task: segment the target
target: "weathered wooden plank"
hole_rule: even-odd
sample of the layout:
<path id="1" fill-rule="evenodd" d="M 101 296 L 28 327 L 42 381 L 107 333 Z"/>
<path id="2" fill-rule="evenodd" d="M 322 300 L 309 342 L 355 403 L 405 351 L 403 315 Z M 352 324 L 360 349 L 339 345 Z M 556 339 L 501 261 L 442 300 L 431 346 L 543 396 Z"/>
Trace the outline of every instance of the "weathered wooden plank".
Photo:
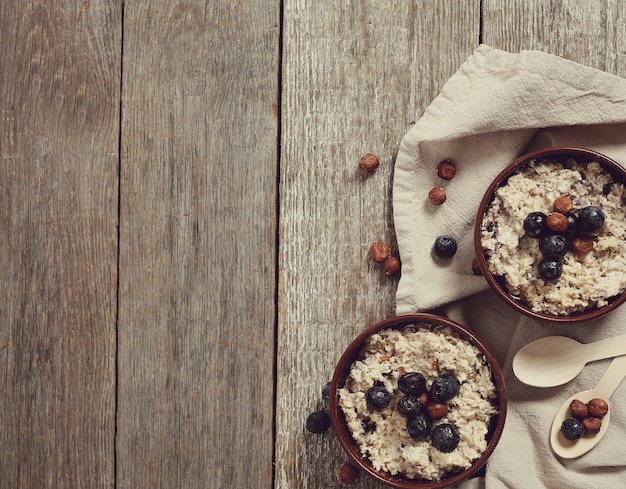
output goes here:
<path id="1" fill-rule="evenodd" d="M 115 389 L 119 88 L 121 33 L 121 2 L 95 0 L 90 2 L 1 2 L 0 7 L 0 219 L 0 268 L 5 283 L 0 294 L 0 368 L 3 380 L 0 398 L 0 486 L 8 488 L 111 488 L 114 484 Z"/>
<path id="2" fill-rule="evenodd" d="M 164 487 L 270 487 L 272 478 L 276 233 L 278 96 L 279 2 L 264 0 L 129 1 L 125 1 L 121 183 L 118 462 L 118 487 L 131 489 Z"/>
<path id="3" fill-rule="evenodd" d="M 554 1 L 548 0 L 515 1 L 501 0 L 484 0 L 484 26 L 483 41 L 490 46 L 515 52 L 524 49 L 538 49 L 599 69 L 621 76 L 626 76 L 626 2 L 619 0 L 592 0 L 584 2 L 573 0 Z"/>
<path id="4" fill-rule="evenodd" d="M 340 466 L 347 460 L 331 432 L 321 436 L 307 433 L 304 427 L 308 413 L 324 406 L 320 392 L 323 384 L 331 378 L 335 362 L 352 338 L 367 326 L 395 313 L 396 280 L 384 277 L 380 267 L 369 261 L 368 248 L 374 240 L 384 240 L 397 253 L 392 215 L 391 189 L 394 159 L 402 137 L 478 43 L 480 23 L 480 1 L 463 2 L 447 1 L 408 2 L 398 1 L 321 1 L 287 0 L 284 11 L 280 234 L 281 238 L 278 350 L 276 488 L 302 488 L 341 487 L 337 478 Z M 376 173 L 365 178 L 357 168 L 358 159 L 368 151 L 377 154 L 382 162 Z M 364 481 L 360 487 L 374 487 L 373 481 Z"/>

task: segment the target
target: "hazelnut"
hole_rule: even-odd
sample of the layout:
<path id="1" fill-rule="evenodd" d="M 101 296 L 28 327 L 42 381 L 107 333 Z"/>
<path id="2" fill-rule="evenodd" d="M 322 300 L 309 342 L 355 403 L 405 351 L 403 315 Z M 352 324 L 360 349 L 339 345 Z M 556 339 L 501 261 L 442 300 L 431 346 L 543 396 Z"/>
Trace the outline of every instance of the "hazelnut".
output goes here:
<path id="1" fill-rule="evenodd" d="M 456 171 L 456 167 L 452 161 L 448 160 L 444 160 L 439 162 L 436 168 L 436 172 L 439 177 L 446 180 L 450 180 L 455 177 Z"/>
<path id="2" fill-rule="evenodd" d="M 602 419 L 594 417 L 589 417 L 582 419 L 583 426 L 584 426 L 586 431 L 592 433 L 598 433 L 602 426 Z"/>
<path id="3" fill-rule="evenodd" d="M 371 173 L 375 172 L 379 165 L 379 160 L 377 156 L 371 153 L 368 153 L 361 157 L 358 165 L 361 170 L 366 173 Z"/>
<path id="4" fill-rule="evenodd" d="M 562 196 L 557 198 L 553 204 L 553 210 L 562 214 L 567 215 L 572 210 L 573 204 L 571 198 L 568 196 Z"/>
<path id="5" fill-rule="evenodd" d="M 389 256 L 385 261 L 383 267 L 383 271 L 385 276 L 389 277 L 394 275 L 400 271 L 401 266 L 401 262 L 397 257 L 393 256 Z"/>
<path id="6" fill-rule="evenodd" d="M 435 205 L 439 205 L 443 204 L 446 200 L 446 193 L 444 189 L 440 187 L 435 187 L 430 190 L 428 195 L 429 201 Z"/>
<path id="7" fill-rule="evenodd" d="M 589 252 L 593 249 L 594 245 L 594 241 L 592 239 L 583 237 L 576 237 L 572 242 L 572 249 L 575 254 L 585 254 Z"/>
<path id="8" fill-rule="evenodd" d="M 471 267 L 473 274 L 478 276 L 482 275 L 482 272 L 479 266 L 477 258 L 474 258 L 471 264 Z"/>
<path id="9" fill-rule="evenodd" d="M 579 419 L 583 419 L 589 416 L 588 408 L 586 404 L 579 400 L 576 399 L 571 402 L 569 410 L 570 410 L 570 415 L 575 418 Z"/>
<path id="10" fill-rule="evenodd" d="M 418 399 L 423 407 L 427 405 L 429 401 L 429 397 L 428 392 L 424 392 L 418 396 Z"/>
<path id="11" fill-rule="evenodd" d="M 567 230 L 570 224 L 569 220 L 566 215 L 559 212 L 552 212 L 547 216 L 546 223 L 547 226 L 550 230 L 561 233 Z"/>
<path id="12" fill-rule="evenodd" d="M 342 483 L 347 484 L 353 484 L 358 480 L 359 470 L 354 465 L 347 463 L 341 467 L 339 474 L 339 478 Z"/>
<path id="13" fill-rule="evenodd" d="M 446 405 L 438 402 L 431 402 L 426 405 L 426 413 L 428 417 L 434 420 L 440 419 L 447 415 L 448 409 Z"/>
<path id="14" fill-rule="evenodd" d="M 369 253 L 370 257 L 374 262 L 381 263 L 386 260 L 390 253 L 388 246 L 384 243 L 380 241 L 376 241 L 370 246 Z"/>
<path id="15" fill-rule="evenodd" d="M 587 404 L 589 412 L 589 416 L 597 418 L 601 418 L 605 416 L 608 412 L 609 408 L 607 402 L 599 398 L 595 398 L 590 400 Z"/>

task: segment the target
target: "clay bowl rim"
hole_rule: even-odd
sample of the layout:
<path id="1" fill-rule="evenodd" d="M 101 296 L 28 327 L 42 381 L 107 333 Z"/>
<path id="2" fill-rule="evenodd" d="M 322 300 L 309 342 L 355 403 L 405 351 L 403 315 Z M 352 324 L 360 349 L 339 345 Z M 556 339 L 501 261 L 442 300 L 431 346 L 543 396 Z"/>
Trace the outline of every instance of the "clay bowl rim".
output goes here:
<path id="1" fill-rule="evenodd" d="M 609 313 L 626 301 L 626 291 L 612 298 L 607 306 L 599 308 L 594 307 L 585 311 L 562 316 L 558 316 L 534 311 L 523 301 L 512 296 L 507 290 L 500 277 L 495 276 L 488 270 L 486 258 L 481 244 L 481 231 L 483 218 L 487 208 L 493 199 L 493 195 L 496 189 L 505 183 L 507 179 L 519 169 L 529 164 L 530 160 L 542 158 L 558 156 L 579 158 L 583 161 L 589 162 L 593 160 L 601 164 L 604 169 L 609 171 L 618 182 L 626 184 L 626 169 L 604 154 L 587 148 L 572 146 L 557 146 L 555 147 L 545 148 L 527 153 L 519 157 L 502 170 L 485 191 L 477 212 L 474 229 L 474 246 L 479 269 L 491 288 L 499 298 L 515 310 L 527 316 L 537 320 L 554 323 L 581 323 L 599 318 Z"/>
<path id="2" fill-rule="evenodd" d="M 337 363 L 331 383 L 330 396 L 330 415 L 333 428 L 342 447 L 352 461 L 364 472 L 374 479 L 388 486 L 401 489 L 442 489 L 459 483 L 468 479 L 483 467 L 499 442 L 505 424 L 508 400 L 507 390 L 502 371 L 492 352 L 478 336 L 463 325 L 444 317 L 429 313 L 416 313 L 391 317 L 368 327 L 353 340 L 344 352 Z M 338 389 L 343 386 L 353 362 L 357 357 L 365 340 L 374 333 L 389 328 L 400 329 L 418 323 L 446 326 L 477 347 L 484 355 L 491 370 L 498 394 L 499 413 L 492 418 L 492 422 L 488 436 L 490 436 L 486 450 L 469 468 L 438 481 L 414 480 L 375 470 L 369 460 L 361 455 L 358 446 L 352 437 L 338 402 Z"/>

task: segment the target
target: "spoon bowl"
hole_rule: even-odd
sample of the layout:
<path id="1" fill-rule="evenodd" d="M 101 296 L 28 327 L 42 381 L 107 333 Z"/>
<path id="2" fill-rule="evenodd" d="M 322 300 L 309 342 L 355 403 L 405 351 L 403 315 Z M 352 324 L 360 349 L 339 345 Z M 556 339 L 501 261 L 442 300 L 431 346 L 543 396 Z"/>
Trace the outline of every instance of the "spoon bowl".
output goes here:
<path id="1" fill-rule="evenodd" d="M 539 387 L 550 387 L 565 384 L 577 376 L 587 363 L 598 360 L 626 354 L 626 334 L 590 343 L 584 344 L 566 336 L 550 336 L 539 339 L 530 343 L 518 351 L 513 360 L 513 371 L 518 379 L 528 385 Z"/>
<path id="2" fill-rule="evenodd" d="M 605 434 L 608 428 L 610 420 L 611 408 L 609 402 L 609 410 L 603 418 L 600 433 L 586 433 L 582 438 L 572 441 L 565 438 L 560 431 L 561 425 L 566 418 L 570 417 L 569 410 L 570 404 L 575 398 L 585 403 L 594 398 L 600 398 L 608 402 L 612 394 L 626 376 L 626 355 L 614 358 L 595 388 L 577 393 L 568 399 L 556 413 L 550 432 L 550 443 L 553 450 L 560 457 L 569 459 L 578 457 L 588 452 L 598 444 Z"/>

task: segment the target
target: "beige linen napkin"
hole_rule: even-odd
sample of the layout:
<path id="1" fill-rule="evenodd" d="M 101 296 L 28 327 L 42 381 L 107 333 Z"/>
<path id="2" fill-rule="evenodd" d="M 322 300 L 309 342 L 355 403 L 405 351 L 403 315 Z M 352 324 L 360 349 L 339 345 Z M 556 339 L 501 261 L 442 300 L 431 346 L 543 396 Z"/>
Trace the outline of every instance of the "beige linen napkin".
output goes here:
<path id="1" fill-rule="evenodd" d="M 548 434 L 554 413 L 570 395 L 593 387 L 609 363 L 605 361 L 590 363 L 575 380 L 561 387 L 546 389 L 531 388 L 516 380 L 511 370 L 512 357 L 524 344 L 543 336 L 564 333 L 586 343 L 625 332 L 626 309 L 590 323 L 567 327 L 541 323 L 510 311 L 489 289 L 484 278 L 472 274 L 471 263 L 475 255 L 473 244 L 473 225 L 480 200 L 491 180 L 516 157 L 529 150 L 558 145 L 573 145 L 593 148 L 626 165 L 626 80 L 537 50 L 513 54 L 481 45 L 451 78 L 420 119 L 402 139 L 395 165 L 393 188 L 393 211 L 402 268 L 396 299 L 396 314 L 441 308 L 442 312 L 474 329 L 496 353 L 503 365 L 510 395 L 509 415 L 503 436 L 488 465 L 484 482 L 487 488 L 618 487 L 626 481 L 626 457 L 621 440 L 626 421 L 626 386 L 620 386 L 611 400 L 612 411 L 611 426 L 615 427 L 594 450 L 574 461 L 559 460 L 549 449 Z M 434 239 L 443 233 L 457 237 L 459 248 L 455 257 L 445 263 L 432 257 Z M 434 170 L 437 162 L 448 157 L 457 164 L 457 175 L 449 182 L 439 179 Z M 444 186 L 448 199 L 442 206 L 433 206 L 427 199 L 428 191 L 435 186 Z"/>

